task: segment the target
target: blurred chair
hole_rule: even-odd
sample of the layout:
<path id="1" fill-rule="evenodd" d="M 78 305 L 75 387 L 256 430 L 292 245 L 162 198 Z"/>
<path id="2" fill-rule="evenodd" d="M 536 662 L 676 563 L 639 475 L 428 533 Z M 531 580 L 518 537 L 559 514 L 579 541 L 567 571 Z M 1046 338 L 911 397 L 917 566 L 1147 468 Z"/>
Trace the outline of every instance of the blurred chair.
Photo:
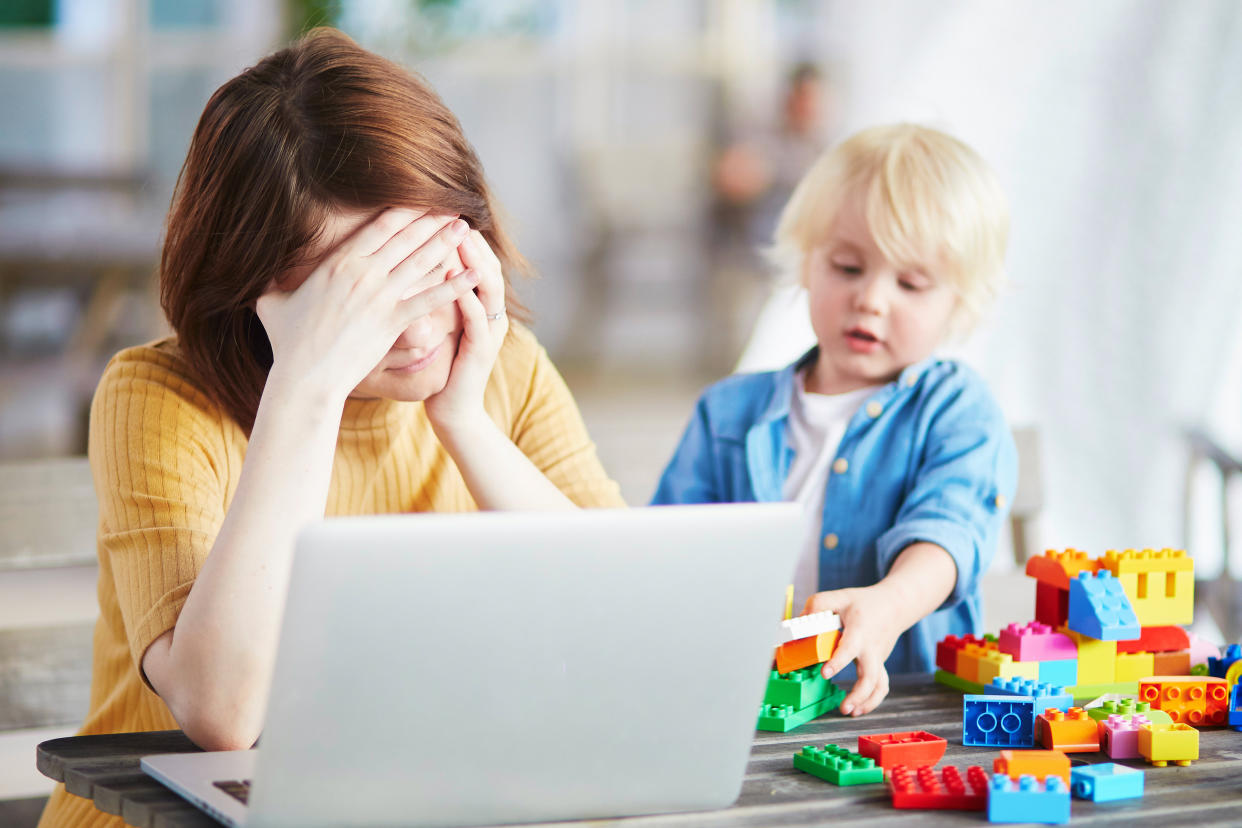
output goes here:
<path id="1" fill-rule="evenodd" d="M 1229 498 L 1230 484 L 1242 470 L 1242 460 L 1230 452 L 1206 428 L 1190 427 L 1183 432 L 1188 451 L 1183 503 L 1183 546 L 1189 546 L 1195 498 L 1194 478 L 1205 462 L 1210 463 L 1219 474 L 1220 522 L 1220 539 L 1222 554 L 1221 570 L 1214 581 L 1202 580 L 1196 575 L 1196 614 L 1206 611 L 1223 635 L 1225 643 L 1236 642 L 1242 638 L 1242 602 L 1239 595 L 1239 585 L 1230 571 L 1232 534 Z"/>
<path id="2" fill-rule="evenodd" d="M 1019 462 L 1019 477 L 1009 516 L 1012 556 L 1016 568 L 1005 571 L 1003 563 L 1000 571 L 984 573 L 981 586 L 984 608 L 984 632 L 995 633 L 1009 623 L 1026 623 L 1034 618 L 1034 582 L 1025 575 L 1025 563 L 1038 549 L 1038 535 L 1035 529 L 1037 519 L 1044 505 L 1044 480 L 1041 442 L 1038 427 L 1028 426 L 1012 429 Z"/>
<path id="3" fill-rule="evenodd" d="M 96 552 L 97 506 L 86 457 L 0 465 L 0 826 L 32 825 L 50 784 L 34 768 L 35 746 L 42 740 L 72 734 L 85 718 L 89 697 L 97 572 Z"/>

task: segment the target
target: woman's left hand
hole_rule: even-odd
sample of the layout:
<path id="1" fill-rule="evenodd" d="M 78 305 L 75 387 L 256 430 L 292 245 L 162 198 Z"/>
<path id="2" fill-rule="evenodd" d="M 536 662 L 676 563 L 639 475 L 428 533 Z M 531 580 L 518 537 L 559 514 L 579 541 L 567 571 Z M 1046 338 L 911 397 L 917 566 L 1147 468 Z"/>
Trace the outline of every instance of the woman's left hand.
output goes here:
<path id="1" fill-rule="evenodd" d="M 470 429 L 487 416 L 483 407 L 484 391 L 500 348 L 508 331 L 508 319 L 505 303 L 505 286 L 500 262 L 480 232 L 472 229 L 458 248 L 462 264 L 479 275 L 479 283 L 475 290 L 466 292 L 457 301 L 461 313 L 463 328 L 448 379 L 444 389 L 424 401 L 426 412 L 434 428 L 442 434 L 452 430 Z"/>

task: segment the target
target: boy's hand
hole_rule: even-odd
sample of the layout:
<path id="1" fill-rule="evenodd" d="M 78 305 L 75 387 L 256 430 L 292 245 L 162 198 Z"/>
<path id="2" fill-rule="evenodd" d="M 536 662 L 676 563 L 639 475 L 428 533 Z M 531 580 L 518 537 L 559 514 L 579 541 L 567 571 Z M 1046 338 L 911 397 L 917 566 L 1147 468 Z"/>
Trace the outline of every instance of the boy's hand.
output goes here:
<path id="1" fill-rule="evenodd" d="M 840 708 L 843 714 L 856 716 L 865 714 L 876 708 L 889 692 L 889 681 L 885 663 L 904 627 L 898 618 L 905 614 L 895 611 L 893 594 L 883 582 L 869 587 L 841 589 L 817 593 L 807 600 L 805 613 L 832 610 L 841 616 L 842 633 L 833 656 L 824 665 L 822 674 L 829 679 L 852 661 L 857 661 L 857 679 Z"/>

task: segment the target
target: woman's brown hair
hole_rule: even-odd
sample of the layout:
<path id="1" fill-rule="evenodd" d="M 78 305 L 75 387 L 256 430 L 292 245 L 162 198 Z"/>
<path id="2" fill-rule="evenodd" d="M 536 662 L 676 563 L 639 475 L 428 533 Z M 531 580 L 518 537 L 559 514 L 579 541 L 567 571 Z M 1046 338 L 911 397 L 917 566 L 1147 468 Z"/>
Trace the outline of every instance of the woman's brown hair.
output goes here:
<path id="1" fill-rule="evenodd" d="M 400 66 L 365 50 L 334 29 L 316 29 L 224 84 L 212 95 L 197 125 L 168 216 L 160 276 L 162 306 L 193 371 L 215 401 L 249 432 L 273 358 L 269 340 L 253 308 L 274 278 L 303 262 L 330 213 L 403 206 L 459 215 L 482 233 L 503 265 L 510 314 L 523 319 L 523 308 L 512 295 L 510 273 L 529 274 L 528 266 L 502 228 L 479 161 L 456 119 L 428 84 Z"/>

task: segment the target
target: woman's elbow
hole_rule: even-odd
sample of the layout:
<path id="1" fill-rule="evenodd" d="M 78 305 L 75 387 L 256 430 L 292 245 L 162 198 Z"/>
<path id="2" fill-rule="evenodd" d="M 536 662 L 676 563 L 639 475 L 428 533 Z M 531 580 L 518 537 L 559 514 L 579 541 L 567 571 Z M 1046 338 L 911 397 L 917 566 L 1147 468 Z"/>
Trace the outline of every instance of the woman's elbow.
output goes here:
<path id="1" fill-rule="evenodd" d="M 260 728 L 243 720 L 247 717 L 232 713 L 197 709 L 193 709 L 178 716 L 174 711 L 174 716 L 188 738 L 196 745 L 206 751 L 219 751 L 242 750 L 251 748 L 258 739 Z"/>

